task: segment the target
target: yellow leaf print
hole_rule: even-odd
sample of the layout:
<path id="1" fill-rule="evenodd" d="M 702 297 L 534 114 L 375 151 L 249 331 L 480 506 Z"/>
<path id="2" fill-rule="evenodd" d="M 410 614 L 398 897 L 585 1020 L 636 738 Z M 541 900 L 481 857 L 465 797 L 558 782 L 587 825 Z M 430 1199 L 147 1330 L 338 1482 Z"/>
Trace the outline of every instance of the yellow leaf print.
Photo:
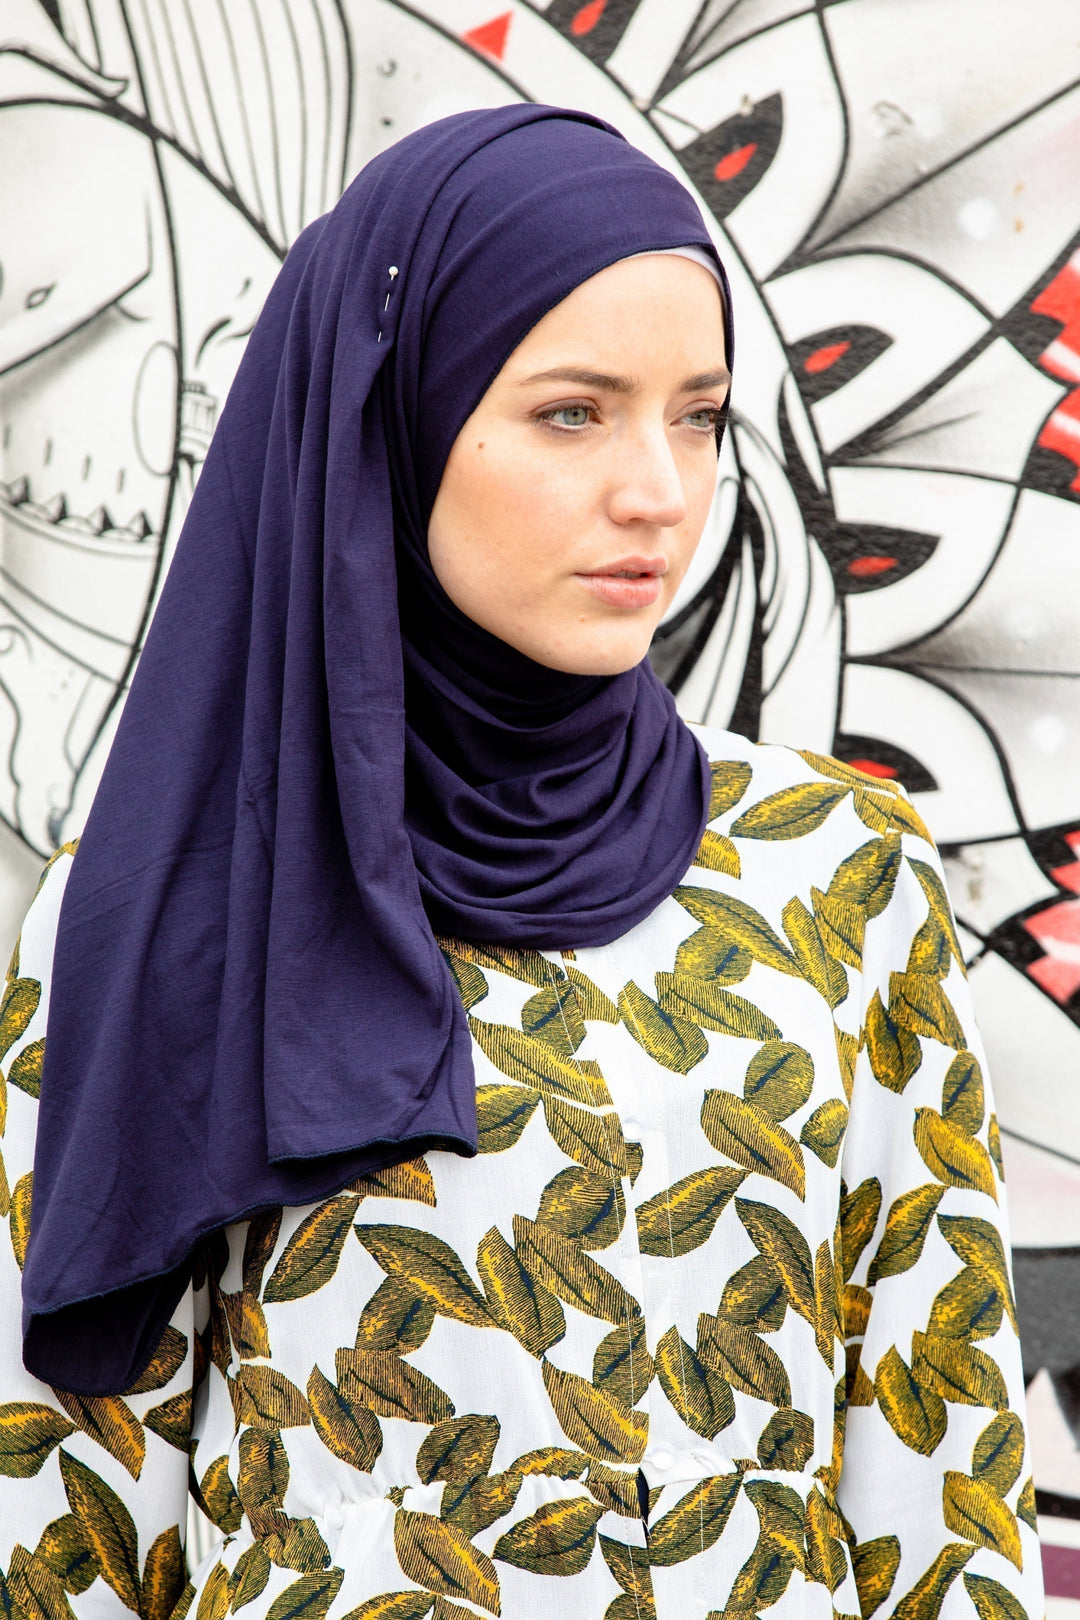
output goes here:
<path id="1" fill-rule="evenodd" d="M 935 1297 L 928 1323 L 928 1331 L 941 1336 L 970 1340 L 994 1336 L 1000 1327 L 1004 1311 L 1004 1301 L 988 1275 L 972 1267 L 964 1267 L 959 1274 L 943 1287 Z"/>
<path id="2" fill-rule="evenodd" d="M 806 1534 L 807 1573 L 809 1578 L 827 1586 L 834 1593 L 846 1577 L 848 1566 L 840 1536 L 843 1532 L 839 1515 L 827 1502 L 820 1488 L 816 1485 L 807 1500 Z"/>
<path id="3" fill-rule="evenodd" d="M 141 1585 L 142 1611 L 143 1620 L 169 1620 L 183 1589 L 186 1579 L 184 1556 L 178 1527 L 173 1526 L 156 1537 L 147 1554 Z"/>
<path id="4" fill-rule="evenodd" d="M 930 1620 L 939 1615 L 945 1596 L 956 1577 L 973 1554 L 974 1548 L 951 1542 L 944 1547 L 924 1574 L 908 1593 L 896 1606 L 894 1613 L 896 1620 Z"/>
<path id="5" fill-rule="evenodd" d="M 657 1062 L 676 1073 L 686 1075 L 708 1054 L 708 1044 L 700 1028 L 682 1016 L 667 1011 L 631 981 L 619 992 L 618 1007 L 621 1019 L 638 1044 Z"/>
<path id="6" fill-rule="evenodd" d="M 339 1388 L 346 1399 L 368 1406 L 379 1416 L 432 1424 L 454 1416 L 454 1406 L 448 1396 L 427 1376 L 402 1358 L 389 1352 L 343 1349 L 335 1351 L 335 1369 Z"/>
<path id="7" fill-rule="evenodd" d="M 95 1556 L 78 1519 L 69 1512 L 47 1525 L 38 1542 L 36 1554 L 59 1578 L 67 1591 L 77 1595 L 88 1589 L 101 1572 Z"/>
<path id="8" fill-rule="evenodd" d="M 939 874 L 927 862 L 909 857 L 909 864 L 926 896 L 931 917 L 947 938 L 953 955 L 962 969 L 963 959 L 953 920 L 952 911 L 944 885 Z"/>
<path id="9" fill-rule="evenodd" d="M 25 1032 L 39 1005 L 41 994 L 41 986 L 39 981 L 26 978 L 16 978 L 8 982 L 0 1007 L 0 1059 L 6 1056 L 11 1047 Z"/>
<path id="10" fill-rule="evenodd" d="M 604 1559 L 615 1580 L 626 1594 L 650 1605 L 653 1600 L 651 1580 L 649 1574 L 649 1561 L 647 1549 L 618 1542 L 601 1534 L 599 1541 Z"/>
<path id="11" fill-rule="evenodd" d="M 801 977 L 801 972 L 794 957 L 760 913 L 736 897 L 707 889 L 683 885 L 674 890 L 674 897 L 698 923 L 709 928 L 747 951 L 753 959 L 791 976 Z"/>
<path id="12" fill-rule="evenodd" d="M 739 1472 L 705 1479 L 699 1482 L 650 1528 L 648 1553 L 650 1564 L 655 1567 L 671 1567 L 687 1560 L 715 1545 L 726 1527 L 736 1501 L 742 1481 Z"/>
<path id="13" fill-rule="evenodd" d="M 779 1181 L 803 1200 L 805 1193 L 805 1173 L 802 1151 L 792 1136 L 760 1108 L 725 1091 L 706 1090 L 701 1111 L 701 1126 L 711 1145 L 721 1154 L 747 1169 Z"/>
<path id="14" fill-rule="evenodd" d="M 369 1408 L 345 1397 L 335 1385 L 315 1366 L 308 1380 L 307 1393 L 313 1427 L 321 1440 L 335 1456 L 362 1472 L 370 1472 L 382 1449 L 383 1439 L 378 1419 Z"/>
<path id="15" fill-rule="evenodd" d="M 626 1208 L 621 1179 L 611 1176 L 604 1178 L 581 1167 L 572 1167 L 560 1172 L 547 1183 L 541 1196 L 537 1220 L 553 1230 L 573 1239 L 585 1250 L 604 1249 L 616 1241 L 625 1223 Z"/>
<path id="16" fill-rule="evenodd" d="M 710 766 L 711 778 L 711 791 L 707 820 L 711 822 L 734 807 L 744 796 L 752 777 L 751 767 L 745 761 L 713 761 Z"/>
<path id="17" fill-rule="evenodd" d="M 1002 1498 L 1010 1489 L 1019 1477 L 1023 1463 L 1025 1448 L 1024 1430 L 1020 1418 L 1011 1411 L 1004 1411 L 992 1420 L 979 1436 L 974 1447 L 972 1462 L 972 1476 L 982 1480 Z"/>
<path id="18" fill-rule="evenodd" d="M 857 1036 L 840 1029 L 834 1025 L 834 1034 L 840 1075 L 845 1095 L 849 1103 L 852 1097 L 859 1046 Z"/>
<path id="19" fill-rule="evenodd" d="M 213 1461 L 205 1470 L 197 1490 L 196 1498 L 200 1506 L 214 1525 L 225 1534 L 230 1534 L 239 1528 L 244 1511 L 228 1472 L 229 1456 L 221 1456 Z M 273 1431 L 282 1454 L 280 1435 Z M 244 1432 L 257 1435 L 261 1432 L 253 1430 Z M 241 1436 L 241 1454 L 245 1437 Z"/>
<path id="20" fill-rule="evenodd" d="M 814 1427 L 812 1419 L 808 1415 L 790 1408 L 785 1408 L 776 1412 L 762 1431 L 758 1443 L 758 1462 L 764 1470 L 802 1472 L 812 1454 L 814 1446 Z"/>
<path id="21" fill-rule="evenodd" d="M 780 1041 L 767 1041 L 752 1058 L 746 1072 L 743 1088 L 745 1100 L 755 1104 L 776 1121 L 780 1122 L 802 1107 L 811 1094 L 814 1081 L 814 1065 L 810 1054 L 800 1046 Z"/>
<path id="22" fill-rule="evenodd" d="M 548 1502 L 501 1536 L 494 1549 L 495 1558 L 536 1574 L 555 1576 L 572 1576 L 582 1572 L 591 1558 L 596 1540 L 596 1525 L 604 1510 L 588 1497 L 582 1496 Z"/>
<path id="23" fill-rule="evenodd" d="M 981 1128 L 985 1114 L 985 1092 L 981 1068 L 977 1059 L 970 1051 L 961 1050 L 951 1062 L 943 1083 L 941 1114 L 952 1123 L 971 1136 Z"/>
<path id="24" fill-rule="evenodd" d="M 10 1201 L 9 1226 L 10 1239 L 15 1259 L 21 1271 L 24 1264 L 30 1232 L 30 1216 L 33 1182 L 33 1171 L 28 1171 L 19 1180 L 12 1191 Z"/>
<path id="25" fill-rule="evenodd" d="M 881 1187 L 877 1178 L 867 1178 L 851 1192 L 842 1182 L 839 1223 L 841 1235 L 840 1246 L 844 1281 L 850 1279 L 876 1228 L 882 1201 Z"/>
<path id="26" fill-rule="evenodd" d="M 145 1428 L 149 1430 L 186 1455 L 190 1449 L 193 1403 L 191 1390 L 182 1390 L 172 1397 L 149 1410 L 143 1420 Z"/>
<path id="27" fill-rule="evenodd" d="M 930 917 L 919 928 L 912 941 L 906 966 L 907 975 L 922 974 L 941 980 L 948 976 L 953 958 L 953 953 L 948 935 L 934 918 Z"/>
<path id="28" fill-rule="evenodd" d="M 803 976 L 823 997 L 831 1008 L 836 1008 L 848 995 L 848 978 L 840 964 L 827 952 L 817 920 L 798 897 L 792 897 L 784 907 L 782 915 L 783 927 Z"/>
<path id="29" fill-rule="evenodd" d="M 632 1409 L 607 1391 L 598 1389 L 582 1377 L 555 1367 L 545 1361 L 543 1365 L 544 1384 L 557 1419 L 571 1443 L 598 1460 L 640 1463 L 647 1441 L 648 1421 L 645 1415 Z"/>
<path id="30" fill-rule="evenodd" d="M 554 1446 L 546 1446 L 525 1454 L 515 1460 L 512 1470 L 524 1476 L 545 1475 L 562 1479 L 581 1478 L 589 1465 L 589 1460 L 582 1452 Z"/>
<path id="31" fill-rule="evenodd" d="M 904 1444 L 924 1456 L 930 1456 L 944 1437 L 947 1426 L 947 1413 L 941 1396 L 934 1390 L 924 1386 L 902 1359 L 894 1346 L 879 1359 L 874 1384 L 874 1392 L 879 1406 L 890 1426 Z"/>
<path id="32" fill-rule="evenodd" d="M 488 1084 L 479 1086 L 476 1093 L 478 1121 L 479 1149 L 480 1154 L 506 1151 L 516 1144 L 540 1102 L 540 1092 L 515 1084 Z"/>
<path id="33" fill-rule="evenodd" d="M 452 1248 L 441 1239 L 419 1229 L 402 1226 L 357 1224 L 355 1230 L 362 1245 L 386 1273 L 397 1277 L 433 1306 L 437 1313 L 474 1326 L 490 1326 L 490 1317 L 484 1298 Z"/>
<path id="34" fill-rule="evenodd" d="M 550 963 L 537 950 L 463 941 L 435 935 L 440 948 L 466 962 L 472 963 L 484 970 L 501 972 L 511 978 L 541 988 L 551 983 L 552 974 L 559 974 L 560 970 Z"/>
<path id="35" fill-rule="evenodd" d="M 586 1482 L 593 1498 L 608 1510 L 626 1518 L 640 1519 L 641 1509 L 636 1472 L 632 1473 L 597 1461 L 589 1461 Z"/>
<path id="36" fill-rule="evenodd" d="M 960 1024 L 942 987 L 937 980 L 924 974 L 890 973 L 889 1012 L 892 1020 L 920 1036 L 933 1039 L 957 1050 L 965 1049 L 966 1043 Z"/>
<path id="37" fill-rule="evenodd" d="M 718 1314 L 733 1324 L 752 1328 L 758 1332 L 774 1332 L 782 1324 L 788 1305 L 787 1290 L 780 1275 L 760 1253 L 732 1274 L 725 1285 Z"/>
<path id="38" fill-rule="evenodd" d="M 740 1198 L 735 1200 L 737 1213 L 750 1239 L 783 1281 L 789 1305 L 813 1327 L 816 1320 L 814 1266 L 808 1244 L 794 1223 L 780 1211 L 768 1205 Z"/>
<path id="39" fill-rule="evenodd" d="M 219 1561 L 213 1567 L 206 1578 L 199 1600 L 196 1616 L 196 1620 L 223 1620 L 228 1611 L 230 1598 L 228 1572 L 223 1564 Z"/>
<path id="40" fill-rule="evenodd" d="M 700 928 L 679 945 L 675 959 L 675 975 L 715 981 L 723 985 L 738 983 L 747 977 L 753 962 L 750 952 L 732 940 L 727 934 L 706 926 Z"/>
<path id="41" fill-rule="evenodd" d="M 595 1061 L 579 1061 L 563 1056 L 545 1041 L 506 1025 L 490 1024 L 470 1017 L 470 1028 L 476 1043 L 493 1064 L 510 1078 L 546 1093 L 593 1106 L 610 1104 L 611 1096 Z"/>
<path id="42" fill-rule="evenodd" d="M 514 1336 L 530 1355 L 539 1358 L 565 1335 L 566 1327 L 565 1316 L 557 1298 L 526 1270 L 514 1248 L 509 1245 L 496 1228 L 492 1228 L 479 1243 L 477 1258 L 478 1271 L 483 1282 L 488 1306 L 495 1321 Z"/>
<path id="43" fill-rule="evenodd" d="M 867 1288 L 849 1283 L 844 1289 L 843 1298 L 843 1319 L 846 1337 L 860 1337 L 865 1334 L 869 1319 L 873 1296 Z"/>
<path id="44" fill-rule="evenodd" d="M 468 1012 L 488 994 L 489 989 L 487 981 L 479 966 L 455 954 L 444 947 L 443 952 L 465 1011 Z"/>
<path id="45" fill-rule="evenodd" d="M 865 826 L 875 833 L 886 834 L 895 827 L 891 803 L 883 799 L 877 791 L 864 788 L 856 788 L 853 794 L 853 802 L 856 813 Z"/>
<path id="46" fill-rule="evenodd" d="M 470 1537 L 474 1537 L 511 1511 L 521 1487 L 523 1477 L 514 1471 L 487 1476 L 475 1476 L 468 1480 L 447 1485 L 442 1498 L 440 1517 L 464 1530 Z M 462 1610 L 461 1615 L 467 1615 L 470 1611 Z"/>
<path id="47" fill-rule="evenodd" d="M 306 1399 L 296 1385 L 272 1367 L 245 1362 L 238 1370 L 234 1384 L 239 1421 L 256 1427 L 271 1428 L 306 1426 L 311 1420 Z"/>
<path id="48" fill-rule="evenodd" d="M 954 1533 L 999 1553 L 1022 1571 L 1022 1553 L 1017 1522 L 1014 1515 L 988 1483 L 953 1471 L 946 1471 L 943 1485 L 943 1511 L 946 1525 Z"/>
<path id="49" fill-rule="evenodd" d="M 356 1349 L 391 1350 L 404 1355 L 418 1348 L 428 1338 L 436 1313 L 433 1304 L 398 1277 L 388 1276 L 369 1298 L 359 1318 L 355 1342 Z"/>
<path id="50" fill-rule="evenodd" d="M 960 1340 L 916 1332 L 912 1338 L 914 1374 L 923 1386 L 936 1390 L 945 1400 L 1005 1410 L 1008 1405 L 1008 1395 L 1000 1368 L 987 1354 Z"/>
<path id="51" fill-rule="evenodd" d="M 45 1039 L 39 1039 L 25 1045 L 12 1062 L 7 1077 L 10 1083 L 35 1099 L 39 1099 L 45 1047 Z"/>
<path id="52" fill-rule="evenodd" d="M 964 1585 L 975 1607 L 979 1620 L 1028 1620 L 1027 1612 L 1014 1595 L 1003 1586 L 989 1577 L 965 1574 L 963 1578 Z"/>
<path id="53" fill-rule="evenodd" d="M 433 1594 L 412 1590 L 398 1593 L 386 1593 L 368 1600 L 350 1611 L 342 1620 L 425 1620 L 431 1611 L 434 1600 Z"/>
<path id="54" fill-rule="evenodd" d="M 693 864 L 737 879 L 741 877 L 741 860 L 737 849 L 731 839 L 706 828 L 694 857 Z"/>
<path id="55" fill-rule="evenodd" d="M 337 1567 L 303 1575 L 278 1595 L 267 1611 L 266 1620 L 324 1620 L 329 1608 L 342 1584 L 345 1572 Z"/>
<path id="56" fill-rule="evenodd" d="M 416 1201 L 431 1207 L 436 1205 L 434 1181 L 430 1170 L 424 1158 L 417 1158 L 379 1169 L 358 1178 L 347 1191 L 356 1191 L 360 1197 L 383 1197 Z"/>
<path id="57" fill-rule="evenodd" d="M 811 895 L 814 918 L 825 948 L 829 955 L 858 971 L 862 965 L 862 952 L 866 915 L 859 907 L 812 886 Z"/>
<path id="58" fill-rule="evenodd" d="M 592 1380 L 597 1387 L 606 1389 L 632 1407 L 642 1398 L 654 1374 L 654 1363 L 647 1347 L 644 1317 L 632 1316 L 624 1323 L 619 1324 L 599 1342 L 593 1355 Z"/>
<path id="59" fill-rule="evenodd" d="M 1037 1532 L 1037 1507 L 1033 1479 L 1030 1475 L 1022 1488 L 1018 1499 L 1017 1514 L 1033 1531 Z"/>
<path id="60" fill-rule="evenodd" d="M 463 1481 L 489 1472 L 500 1433 L 499 1420 L 494 1415 L 468 1414 L 436 1425 L 422 1443 L 416 1458 L 417 1472 L 422 1483 L 427 1484 L 434 1480 Z"/>
<path id="61" fill-rule="evenodd" d="M 893 1535 L 886 1535 L 853 1547 L 852 1552 L 853 1568 L 863 1620 L 868 1620 L 890 1595 L 899 1566 L 901 1551 L 899 1540 Z"/>
<path id="62" fill-rule="evenodd" d="M 230 1609 L 234 1614 L 261 1595 L 268 1583 L 271 1567 L 269 1557 L 262 1542 L 257 1540 L 238 1559 L 230 1578 L 230 1590 L 231 1594 Z"/>
<path id="63" fill-rule="evenodd" d="M 827 783 L 806 782 L 779 790 L 754 804 L 732 824 L 731 831 L 735 837 L 775 840 L 788 840 L 805 836 L 819 828 L 839 803 L 848 797 L 848 789 Z"/>
<path id="64" fill-rule="evenodd" d="M 78 1520 L 98 1563 L 103 1578 L 125 1607 L 139 1614 L 140 1580 L 137 1551 L 137 1533 L 130 1512 L 117 1494 L 93 1470 L 61 1449 L 59 1454 L 61 1474 L 70 1509 Z"/>
<path id="65" fill-rule="evenodd" d="M 538 991 L 524 1003 L 521 1013 L 521 1023 L 526 1034 L 542 1041 L 563 1059 L 571 1059 L 585 1038 L 586 1030 L 578 998 L 574 987 L 566 977 Z"/>
<path id="66" fill-rule="evenodd" d="M 588 1169 L 605 1176 L 626 1174 L 628 1169 L 627 1150 L 615 1112 L 593 1113 L 553 1096 L 544 1096 L 543 1103 L 546 1125 L 551 1137 L 566 1155 Z"/>
<path id="67" fill-rule="evenodd" d="M 119 1462 L 135 1480 L 139 1478 L 145 1456 L 146 1444 L 142 1426 L 125 1401 L 118 1397 L 83 1397 L 57 1389 L 53 1391 L 59 1403 L 78 1427 Z"/>
<path id="68" fill-rule="evenodd" d="M 779 1408 L 791 1406 L 791 1388 L 787 1371 L 777 1354 L 750 1329 L 730 1323 L 722 1318 L 703 1313 L 699 1315 L 697 1352 L 703 1362 L 721 1375 L 733 1387 Z"/>
<path id="69" fill-rule="evenodd" d="M 615 1004 L 597 985 L 575 966 L 568 964 L 565 969 L 568 979 L 574 990 L 581 1017 L 587 1021 L 597 1021 L 613 1024 L 618 1023 L 618 1012 Z"/>
<path id="70" fill-rule="evenodd" d="M 918 1108 L 913 1137 L 920 1154 L 930 1171 L 945 1185 L 966 1188 L 985 1193 L 996 1201 L 996 1185 L 989 1154 L 982 1144 L 968 1135 L 965 1130 L 932 1109 Z"/>
<path id="71" fill-rule="evenodd" d="M 863 1037 L 874 1077 L 882 1085 L 898 1094 L 902 1093 L 922 1062 L 922 1050 L 917 1035 L 895 1017 L 892 1005 L 886 1009 L 876 989 L 867 1010 Z"/>
<path id="72" fill-rule="evenodd" d="M 861 909 L 871 918 L 877 917 L 886 909 L 892 897 L 902 858 L 900 837 L 894 832 L 868 840 L 838 865 L 826 891 L 832 899 L 846 902 Z"/>
<path id="73" fill-rule="evenodd" d="M 17 1401 L 0 1406 L 0 1475 L 24 1479 L 34 1477 L 57 1445 L 74 1431 L 75 1426 L 52 1407 L 40 1403 Z"/>
<path id="74" fill-rule="evenodd" d="M 759 1041 L 778 1039 L 781 1033 L 777 1025 L 750 1001 L 723 988 L 718 980 L 707 980 L 683 974 L 658 972 L 655 977 L 659 1008 L 661 1012 L 699 1027 L 745 1039 Z"/>
<path id="75" fill-rule="evenodd" d="M 746 1176 L 744 1171 L 725 1167 L 714 1167 L 692 1173 L 640 1205 L 635 1213 L 640 1249 L 648 1255 L 668 1257 L 682 1256 L 693 1251 L 709 1239 L 722 1212 Z"/>
<path id="76" fill-rule="evenodd" d="M 281 1509 L 289 1482 L 291 1465 L 279 1430 L 247 1429 L 240 1435 L 237 1492 L 233 1492 L 227 1471 L 228 1457 L 219 1458 L 208 1470 L 202 1485 L 203 1497 L 234 1498 L 238 1494 L 244 1510 L 251 1517 L 265 1517 L 267 1509 Z"/>
<path id="77" fill-rule="evenodd" d="M 944 1192 L 943 1186 L 927 1184 L 913 1189 L 896 1199 L 889 1210 L 884 1233 L 868 1272 L 868 1282 L 870 1287 L 883 1278 L 899 1274 L 910 1269 L 920 1258 L 928 1231 Z"/>
<path id="78" fill-rule="evenodd" d="M 658 1341 L 656 1353 L 657 1376 L 668 1400 L 687 1426 L 705 1439 L 712 1440 L 735 1418 L 735 1406 L 731 1390 L 725 1378 L 713 1368 L 705 1364 L 672 1326 Z"/>
<path id="79" fill-rule="evenodd" d="M 38 1557 L 17 1543 L 12 1551 L 8 1574 L 8 1591 L 14 1602 L 30 1620 L 74 1620 L 73 1612 L 60 1581 L 54 1572 Z"/>
<path id="80" fill-rule="evenodd" d="M 1000 1139 L 1000 1131 L 996 1114 L 991 1114 L 987 1128 L 988 1147 L 992 1158 L 999 1181 L 1004 1182 L 1005 1174 Z"/>
<path id="81" fill-rule="evenodd" d="M 171 1325 L 166 1328 L 150 1361 L 139 1379 L 123 1392 L 129 1396 L 163 1389 L 180 1369 L 186 1359 L 188 1343 L 186 1336 Z"/>
<path id="82" fill-rule="evenodd" d="M 356 1193 L 332 1198 L 321 1204 L 303 1220 L 290 1239 L 266 1285 L 263 1297 L 267 1303 L 280 1303 L 307 1297 L 329 1282 L 335 1274 L 343 1247 L 360 1201 Z"/>
<path id="83" fill-rule="evenodd" d="M 999 1229 L 978 1217 L 938 1215 L 938 1227 L 946 1241 L 962 1261 L 982 1271 L 997 1288 L 1014 1329 L 1018 1333 L 1019 1329 L 1007 1262 Z"/>
<path id="84" fill-rule="evenodd" d="M 640 1308 L 617 1279 L 588 1256 L 573 1241 L 550 1229 L 516 1214 L 513 1218 L 515 1245 L 523 1266 L 535 1279 L 565 1303 L 572 1305 L 584 1313 L 612 1323 L 625 1322 L 629 1317 L 640 1316 Z"/>
<path id="85" fill-rule="evenodd" d="M 849 1110 L 838 1097 L 823 1102 L 803 1125 L 799 1140 L 830 1168 L 835 1168 L 846 1131 Z"/>

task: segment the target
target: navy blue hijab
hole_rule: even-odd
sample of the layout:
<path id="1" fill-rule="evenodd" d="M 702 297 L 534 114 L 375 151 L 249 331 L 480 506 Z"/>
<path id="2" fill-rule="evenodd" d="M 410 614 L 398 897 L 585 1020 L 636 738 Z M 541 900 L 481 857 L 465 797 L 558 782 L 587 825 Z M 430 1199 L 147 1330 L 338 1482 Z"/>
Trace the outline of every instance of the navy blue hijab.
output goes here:
<path id="1" fill-rule="evenodd" d="M 530 105 L 463 114 L 421 129 L 367 165 L 334 210 L 307 229 L 290 252 L 250 340 L 202 473 L 63 900 L 51 990 L 29 1249 L 24 1274 L 24 1352 L 27 1368 L 50 1383 L 90 1394 L 123 1390 L 144 1368 L 187 1280 L 192 1249 L 204 1235 L 261 1207 L 312 1202 L 371 1169 L 436 1148 L 472 1156 L 477 1138 L 470 1032 L 434 933 L 542 948 L 605 944 L 644 919 L 684 876 L 706 820 L 706 762 L 647 663 L 613 679 L 573 676 L 542 668 L 463 617 L 440 589 L 427 559 L 426 527 L 451 444 L 506 358 L 541 317 L 587 277 L 632 253 L 694 244 L 714 255 L 695 202 L 674 178 L 593 117 Z"/>

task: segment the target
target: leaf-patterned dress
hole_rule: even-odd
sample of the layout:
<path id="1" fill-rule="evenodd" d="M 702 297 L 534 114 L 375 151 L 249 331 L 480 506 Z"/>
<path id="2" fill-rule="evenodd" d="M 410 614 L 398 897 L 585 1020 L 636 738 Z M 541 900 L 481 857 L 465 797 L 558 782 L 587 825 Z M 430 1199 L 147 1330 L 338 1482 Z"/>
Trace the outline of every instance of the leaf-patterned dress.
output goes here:
<path id="1" fill-rule="evenodd" d="M 41 1385 L 21 1368 L 17 1269 L 26 1244 L 35 1110 L 54 929 L 71 853 L 54 857 L 25 926 L 2 1012 L 7 1106 L 0 1379 L 0 1612 L 17 1620 L 98 1616 L 270 1620 L 695 1620 L 894 1615 L 900 1620 L 1034 1620 L 1043 1610 L 996 1127 L 937 853 L 903 792 L 822 757 L 702 730 L 713 764 L 712 820 L 686 881 L 638 927 L 607 947 L 560 953 L 443 943 L 473 1028 L 481 1138 L 475 1161 L 438 1153 L 361 1179 L 315 1207 L 276 1209 L 217 1235 L 198 1257 L 192 1284 L 145 1375 L 123 1398 L 85 1399 Z M 182 1545 L 189 1485 L 222 1537 L 187 1586 Z"/>

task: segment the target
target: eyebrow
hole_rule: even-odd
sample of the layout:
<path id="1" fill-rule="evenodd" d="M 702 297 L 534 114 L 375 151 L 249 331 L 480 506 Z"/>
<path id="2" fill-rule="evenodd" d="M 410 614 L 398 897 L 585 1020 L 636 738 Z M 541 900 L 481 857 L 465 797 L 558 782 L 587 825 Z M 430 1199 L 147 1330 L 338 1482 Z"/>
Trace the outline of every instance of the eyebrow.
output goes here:
<path id="1" fill-rule="evenodd" d="M 558 381 L 575 383 L 581 386 L 620 395 L 632 395 L 642 386 L 638 379 L 595 371 L 587 368 L 569 367 L 557 367 L 531 376 L 522 380 L 519 386 Z M 725 368 L 696 373 L 680 382 L 676 392 L 690 394 L 730 384 L 730 374 Z"/>

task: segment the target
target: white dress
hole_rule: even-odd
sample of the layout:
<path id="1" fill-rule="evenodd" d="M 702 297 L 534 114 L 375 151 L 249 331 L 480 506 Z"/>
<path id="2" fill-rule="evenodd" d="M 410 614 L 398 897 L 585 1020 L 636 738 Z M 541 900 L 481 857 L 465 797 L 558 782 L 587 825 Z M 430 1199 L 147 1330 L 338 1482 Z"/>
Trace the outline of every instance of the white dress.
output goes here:
<path id="1" fill-rule="evenodd" d="M 272 1211 L 210 1240 L 150 1370 L 123 1398 L 84 1399 L 40 1385 L 20 1365 L 18 1300 L 53 935 L 71 854 L 53 860 L 25 926 L 4 1009 L 10 1243 L 0 1241 L 0 1592 L 14 1620 L 183 1615 L 278 1620 L 651 1620 L 894 1614 L 901 1620 L 1036 1620 L 1043 1599 L 995 1120 L 937 856 L 908 799 L 893 786 L 828 760 L 703 730 L 714 769 L 713 819 L 686 882 L 633 931 L 606 947 L 557 954 L 444 944 L 472 1025 L 482 1143 L 475 1161 L 437 1153 L 358 1181 L 317 1206 Z M 189 1454 L 194 1491 L 223 1538 L 183 1589 Z"/>

